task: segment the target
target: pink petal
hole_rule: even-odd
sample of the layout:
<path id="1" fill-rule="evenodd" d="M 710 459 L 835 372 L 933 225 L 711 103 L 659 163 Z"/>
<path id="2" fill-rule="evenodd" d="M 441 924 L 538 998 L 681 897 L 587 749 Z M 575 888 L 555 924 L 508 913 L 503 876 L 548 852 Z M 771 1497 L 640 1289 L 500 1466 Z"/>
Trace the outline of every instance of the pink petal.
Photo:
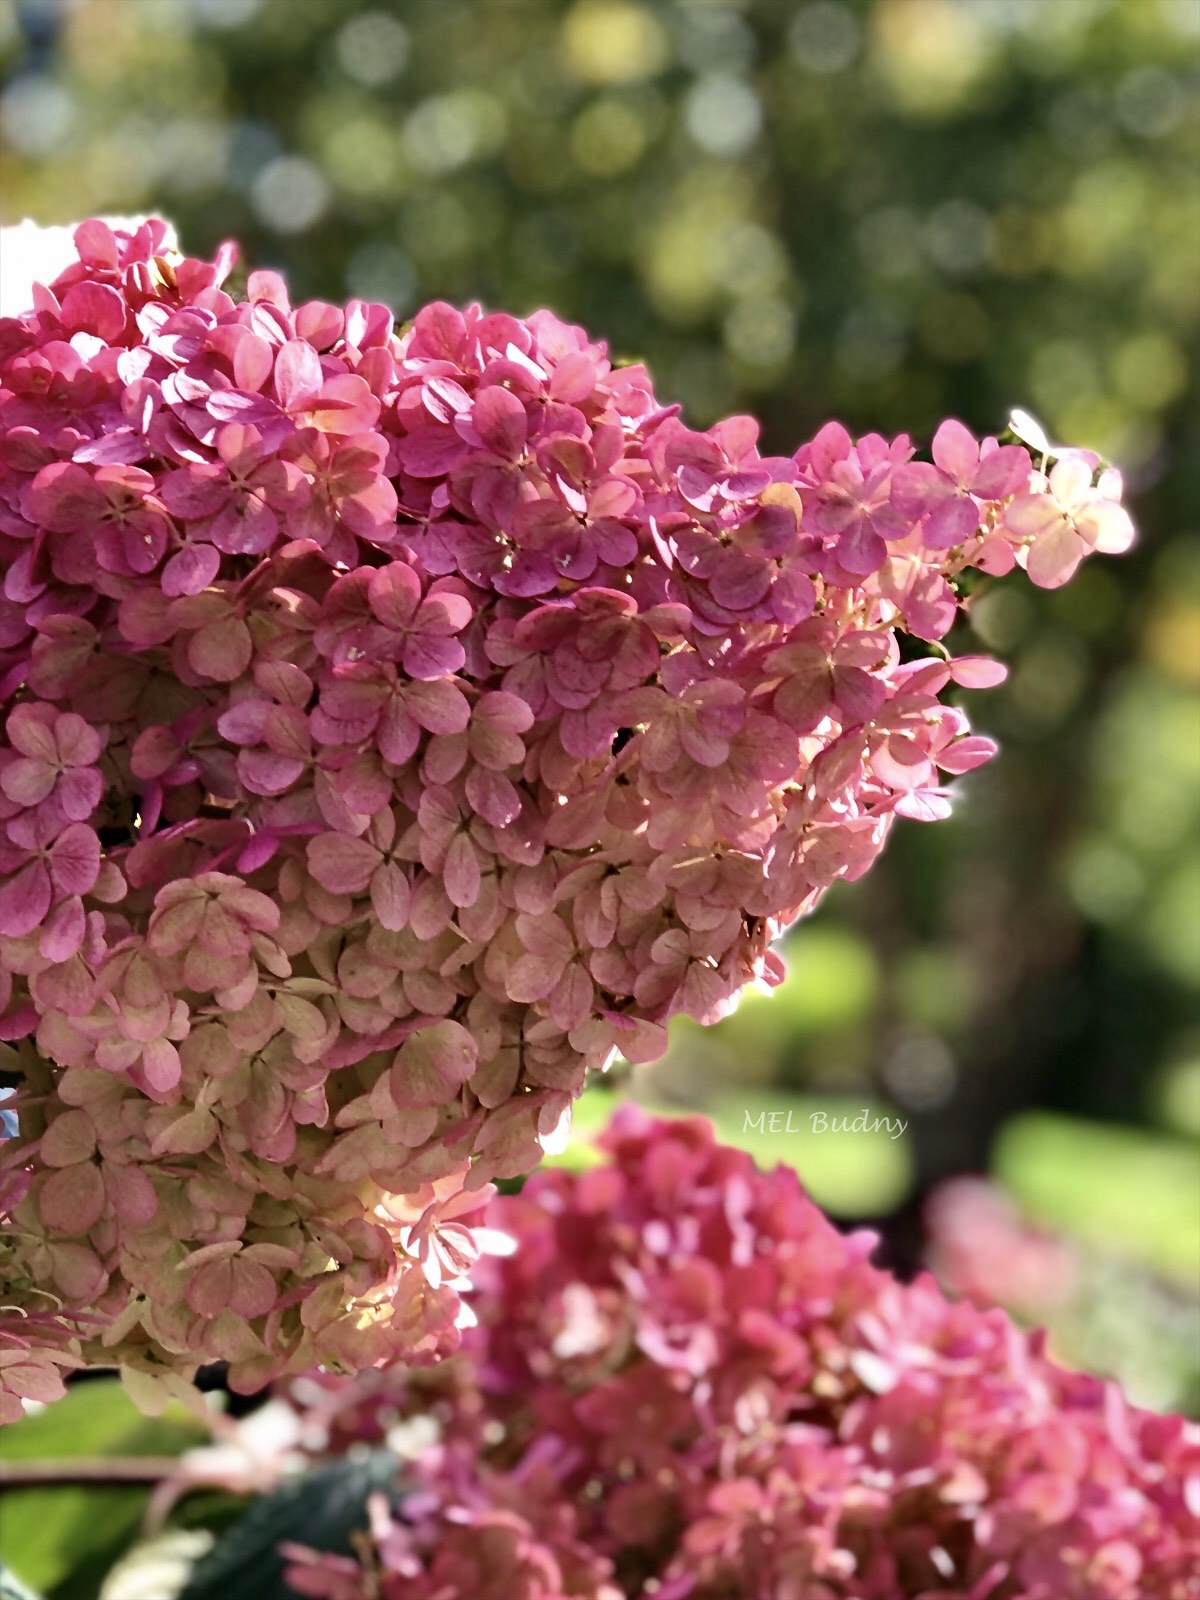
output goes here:
<path id="1" fill-rule="evenodd" d="M 466 658 L 464 649 L 457 639 L 421 633 L 411 636 L 406 643 L 402 659 L 404 670 L 414 679 L 431 680 L 453 675 L 464 665 Z"/>
<path id="2" fill-rule="evenodd" d="M 100 1168 L 89 1160 L 55 1170 L 37 1191 L 38 1212 L 46 1226 L 58 1232 L 78 1237 L 87 1233 L 102 1217 L 107 1200 Z"/>
<path id="3" fill-rule="evenodd" d="M 395 561 L 370 573 L 367 596 L 371 611 L 384 626 L 404 631 L 413 617 L 421 598 L 421 584 L 417 574 L 406 563 Z"/>
<path id="4" fill-rule="evenodd" d="M 405 692 L 405 705 L 410 715 L 422 727 L 435 734 L 451 735 L 464 731 L 470 719 L 470 704 L 457 684 L 443 680 L 412 683 Z"/>
<path id="5" fill-rule="evenodd" d="M 750 610 L 762 600 L 770 589 L 771 569 L 767 562 L 757 557 L 730 550 L 719 554 L 709 580 L 709 589 L 713 597 L 721 606 L 734 611 Z"/>
<path id="6" fill-rule="evenodd" d="M 548 1014 L 557 1026 L 566 1032 L 582 1023 L 590 1014 L 593 1007 L 595 992 L 592 980 L 579 964 L 572 962 L 549 995 Z"/>
<path id="7" fill-rule="evenodd" d="M 77 896 L 71 896 L 57 905 L 42 927 L 39 942 L 39 953 L 46 959 L 55 963 L 65 963 L 78 951 L 83 941 L 86 927 L 86 919 L 81 899 Z"/>
<path id="8" fill-rule="evenodd" d="M 44 758 L 17 758 L 0 771 L 0 789 L 12 801 L 21 806 L 31 808 L 39 804 L 54 788 L 58 775 L 53 767 Z"/>
<path id="9" fill-rule="evenodd" d="M 370 889 L 372 909 L 381 926 L 390 931 L 399 932 L 407 928 L 412 895 L 410 882 L 402 867 L 394 861 L 383 861 L 371 876 Z"/>
<path id="10" fill-rule="evenodd" d="M 895 806 L 896 814 L 918 821 L 931 822 L 945 820 L 951 815 L 951 806 L 949 797 L 938 791 L 930 790 L 916 790 L 905 795 Z"/>
<path id="11" fill-rule="evenodd" d="M 972 497 L 956 495 L 943 501 L 933 509 L 921 527 L 920 540 L 930 550 L 943 550 L 966 542 L 978 529 L 980 521 L 979 509 Z"/>
<path id="12" fill-rule="evenodd" d="M 505 827 L 520 814 L 521 802 L 515 786 L 505 775 L 475 765 L 468 774 L 466 785 L 467 800 L 475 812 L 496 827 Z"/>
<path id="13" fill-rule="evenodd" d="M 418 427 L 397 442 L 396 451 L 403 470 L 416 478 L 434 478 L 443 476 L 452 470 L 469 454 L 470 446 L 451 429 L 439 426 Z"/>
<path id="14" fill-rule="evenodd" d="M 997 500 L 1004 499 L 1025 489 L 1032 471 L 1032 463 L 1028 452 L 1022 445 L 1001 446 L 982 458 L 969 486 L 973 494 L 980 498 Z"/>
<path id="15" fill-rule="evenodd" d="M 12 746 L 24 756 L 51 764 L 57 763 L 59 753 L 54 728 L 56 719 L 53 710 L 45 705 L 21 704 L 12 711 L 7 722 L 7 730 Z"/>
<path id="16" fill-rule="evenodd" d="M 478 1054 L 475 1040 L 465 1027 L 454 1021 L 445 1020 L 426 1025 L 411 1034 L 401 1047 L 394 1061 L 388 1080 L 392 1097 L 399 1108 L 444 1104 L 454 1097 L 459 1087 L 468 1081 L 476 1069 Z"/>
<path id="17" fill-rule="evenodd" d="M 99 874 L 101 855 L 99 839 L 94 831 L 83 823 L 76 822 L 67 827 L 49 849 L 49 869 L 56 891 L 61 895 L 86 895 L 93 887 Z"/>
<path id="18" fill-rule="evenodd" d="M 187 646 L 188 663 L 198 675 L 220 683 L 231 682 L 242 674 L 249 665 L 253 654 L 252 638 L 246 624 L 237 616 L 229 616 L 219 621 L 207 624 L 191 636 Z"/>
<path id="19" fill-rule="evenodd" d="M 275 361 L 275 391 L 280 404 L 285 410 L 296 411 L 314 399 L 321 389 L 324 379 L 320 360 L 315 350 L 304 339 L 290 339 L 280 348 Z"/>
<path id="20" fill-rule="evenodd" d="M 76 283 L 68 290 L 62 302 L 62 322 L 67 329 L 91 333 L 110 344 L 119 339 L 125 328 L 127 312 L 124 300 L 114 288 L 91 281 Z"/>
<path id="21" fill-rule="evenodd" d="M 1128 550 L 1135 541 L 1136 533 L 1133 521 L 1123 507 L 1113 501 L 1097 500 L 1085 504 L 1076 510 L 1074 517 L 1075 526 L 1082 537 L 1101 553 L 1120 554 Z"/>
<path id="22" fill-rule="evenodd" d="M 510 998 L 519 1003 L 536 1003 L 550 994 L 562 975 L 564 962 L 556 957 L 531 955 L 521 956 L 507 972 L 504 979 L 505 989 Z"/>
<path id="23" fill-rule="evenodd" d="M 967 485 L 976 469 L 979 461 L 979 445 L 963 424 L 954 419 L 947 419 L 939 427 L 934 437 L 931 451 L 935 464 L 959 485 Z"/>
<path id="24" fill-rule="evenodd" d="M 460 832 L 456 834 L 447 853 L 442 873 L 443 882 L 448 896 L 456 907 L 462 908 L 474 905 L 479 896 L 481 877 L 478 855 L 468 834 Z"/>
<path id="25" fill-rule="evenodd" d="M 1056 588 L 1068 581 L 1090 548 L 1064 518 L 1047 534 L 1037 540 L 1027 554 L 1026 569 L 1029 577 L 1035 585 L 1045 588 Z"/>
<path id="26" fill-rule="evenodd" d="M 997 747 L 994 741 L 982 736 L 967 736 L 953 741 L 936 757 L 938 766 L 946 771 L 958 774 L 971 770 L 987 762 L 997 753 Z"/>
<path id="27" fill-rule="evenodd" d="M 951 665 L 951 676 L 955 682 L 966 688 L 981 689 L 993 687 L 1005 681 L 1008 675 L 1008 668 L 1001 663 L 990 658 L 981 656 L 964 656 L 954 659 Z"/>
<path id="28" fill-rule="evenodd" d="M 313 877 L 322 887 L 335 894 L 356 894 L 365 891 L 381 859 L 380 850 L 366 840 L 345 834 L 325 833 L 309 840 L 306 849 L 308 865 Z"/>
<path id="29" fill-rule="evenodd" d="M 189 544 L 171 556 L 162 572 L 161 585 L 164 593 L 172 597 L 197 594 L 209 586 L 215 579 L 220 567 L 220 554 L 211 544 Z"/>
<path id="30" fill-rule="evenodd" d="M 477 395 L 471 416 L 474 428 L 487 447 L 495 454 L 509 460 L 516 459 L 523 451 L 528 434 L 528 424 L 525 407 L 515 394 L 497 384 L 489 384 Z"/>

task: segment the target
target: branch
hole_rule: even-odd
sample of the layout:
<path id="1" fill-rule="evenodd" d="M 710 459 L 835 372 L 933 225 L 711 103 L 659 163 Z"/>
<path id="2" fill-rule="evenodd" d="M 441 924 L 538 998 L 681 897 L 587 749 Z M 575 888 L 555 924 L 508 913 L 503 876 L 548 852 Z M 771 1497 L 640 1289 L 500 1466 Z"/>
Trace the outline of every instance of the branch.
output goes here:
<path id="1" fill-rule="evenodd" d="M 33 1459 L 17 1461 L 0 1461 L 0 1486 L 6 1489 L 111 1482 L 154 1484 L 179 1471 L 179 1458 L 166 1456 L 132 1456 L 106 1459 Z"/>

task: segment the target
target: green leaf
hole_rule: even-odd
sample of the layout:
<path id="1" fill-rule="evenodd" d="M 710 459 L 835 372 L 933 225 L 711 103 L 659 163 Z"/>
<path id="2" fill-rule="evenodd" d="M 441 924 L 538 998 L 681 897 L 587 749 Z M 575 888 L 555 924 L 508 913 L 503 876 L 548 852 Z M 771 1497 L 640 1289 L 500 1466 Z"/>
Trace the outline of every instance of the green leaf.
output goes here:
<path id="1" fill-rule="evenodd" d="M 35 1592 L 22 1583 L 10 1569 L 0 1562 L 0 1600 L 40 1600 Z"/>
<path id="2" fill-rule="evenodd" d="M 45 1591 L 50 1600 L 94 1600 L 104 1574 L 135 1535 L 149 1498 L 150 1485 L 97 1483 L 37 1487 L 6 1484 L 0 1530 L 0 1553 L 25 1582 Z M 206 1438 L 198 1422 L 179 1406 L 169 1406 L 162 1416 L 150 1420 L 135 1409 L 118 1380 L 105 1378 L 72 1385 L 65 1398 L 4 1429 L 3 1460 L 11 1472 L 21 1461 L 62 1460 L 67 1468 L 72 1460 L 96 1462 L 115 1457 L 177 1455 Z"/>
<path id="3" fill-rule="evenodd" d="M 398 1462 L 390 1451 L 379 1449 L 360 1459 L 340 1459 L 316 1468 L 252 1504 L 197 1565 L 180 1600 L 294 1600 L 294 1591 L 283 1582 L 284 1563 L 277 1551 L 280 1542 L 291 1541 L 334 1554 L 352 1553 L 351 1534 L 367 1527 L 366 1501 L 371 1492 L 394 1489 Z"/>

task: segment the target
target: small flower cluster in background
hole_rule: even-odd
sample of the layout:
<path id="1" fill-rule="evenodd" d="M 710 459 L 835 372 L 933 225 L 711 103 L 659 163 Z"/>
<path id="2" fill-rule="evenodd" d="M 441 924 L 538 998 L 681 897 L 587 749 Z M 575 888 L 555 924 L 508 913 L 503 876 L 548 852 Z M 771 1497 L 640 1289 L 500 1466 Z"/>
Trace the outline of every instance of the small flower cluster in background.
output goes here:
<path id="1" fill-rule="evenodd" d="M 11 1214 L 0 1325 L 0 1419 L 56 1392 L 64 1363 L 122 1363 L 139 1395 L 219 1358 L 241 1390 L 320 1364 L 347 1372 L 392 1359 L 430 1361 L 454 1348 L 468 1313 L 457 1298 L 478 1251 L 505 1245 L 474 1227 L 491 1179 L 526 1172 L 561 1129 L 589 1067 L 659 1054 L 672 1013 L 718 1019 L 748 981 L 781 975 L 770 942 L 838 880 L 867 870 L 897 815 L 936 820 L 949 812 L 943 780 L 992 754 L 942 692 L 998 682 L 1003 670 L 936 645 L 956 617 L 958 573 L 1026 566 L 1035 583 L 1062 583 L 1089 550 L 1122 548 L 1133 535 L 1115 477 L 1084 452 L 1049 460 L 944 422 L 923 465 L 909 443 L 827 427 L 792 457 L 760 457 L 753 419 L 736 417 L 698 434 L 653 396 L 648 377 L 544 311 L 525 319 L 434 303 L 399 334 L 382 304 L 292 304 L 278 274 L 252 272 L 243 299 L 224 290 L 232 246 L 210 263 L 179 256 L 155 219 L 122 229 L 94 219 L 74 231 L 75 260 L 0 329 L 0 691 L 0 1031 L 21 1125 L 0 1159 L 0 1206 Z"/>
<path id="2" fill-rule="evenodd" d="M 517 1197 L 495 1200 L 488 1218 L 520 1241 L 516 1256 L 481 1269 L 484 1313 L 458 1356 L 432 1374 L 372 1373 L 355 1380 L 304 1378 L 285 1388 L 303 1436 L 320 1455 L 391 1441 L 405 1456 L 394 1499 L 375 1495 L 363 1562 L 291 1546 L 289 1580 L 300 1594 L 337 1600 L 622 1600 L 649 1595 L 675 1600 L 1085 1600 L 1187 1600 L 1200 1550 L 1200 1428 L 1132 1408 L 1114 1385 L 1058 1368 L 1001 1312 L 948 1301 L 927 1276 L 904 1287 L 869 1264 L 873 1236 L 837 1234 L 786 1168 L 762 1174 L 745 1154 L 719 1146 L 702 1120 L 659 1122 L 625 1109 L 604 1137 L 605 1163 L 582 1173 L 540 1172 Z"/>
<path id="3" fill-rule="evenodd" d="M 984 1307 L 1000 1306 L 1022 1325 L 1045 1327 L 1052 1356 L 1068 1365 L 1114 1377 L 1137 1405 L 1196 1416 L 1200 1410 L 1200 1312 L 1189 1275 L 1138 1261 L 1116 1241 L 1088 1240 L 1029 1222 L 1011 1194 L 994 1178 L 962 1174 L 935 1185 L 922 1207 L 927 1235 L 924 1259 L 944 1289 Z"/>

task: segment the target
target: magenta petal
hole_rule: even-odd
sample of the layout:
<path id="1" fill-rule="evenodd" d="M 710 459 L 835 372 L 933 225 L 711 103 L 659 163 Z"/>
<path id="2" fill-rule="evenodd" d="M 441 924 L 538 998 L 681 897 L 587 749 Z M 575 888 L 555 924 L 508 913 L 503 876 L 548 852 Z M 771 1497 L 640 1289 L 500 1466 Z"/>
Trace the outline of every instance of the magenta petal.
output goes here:
<path id="1" fill-rule="evenodd" d="M 55 786 L 57 775 L 55 767 L 43 759 L 24 757 L 19 757 L 0 770 L 0 788 L 8 799 L 23 807 L 34 807 L 49 795 Z"/>
<path id="2" fill-rule="evenodd" d="M 62 319 L 64 326 L 74 331 L 84 331 L 95 335 L 110 344 L 118 340 L 125 328 L 127 314 L 125 302 L 115 289 L 95 282 L 85 281 L 74 285 L 66 294 L 62 302 Z"/>
<path id="3" fill-rule="evenodd" d="M 848 573 L 858 576 L 865 576 L 878 570 L 887 558 L 887 548 L 882 538 L 868 527 L 865 522 L 861 522 L 839 539 L 836 545 L 837 558 Z"/>
<path id="4" fill-rule="evenodd" d="M 884 686 L 873 674 L 860 667 L 839 667 L 835 674 L 835 691 L 837 704 L 843 715 L 843 720 L 849 722 L 870 720 L 880 708 L 885 698 Z"/>
<path id="5" fill-rule="evenodd" d="M 85 895 L 93 888 L 99 873 L 101 855 L 99 839 L 94 831 L 83 823 L 76 822 L 68 826 L 54 842 L 49 851 L 49 869 L 56 891 L 63 895 Z"/>
<path id="6" fill-rule="evenodd" d="M 771 570 L 767 562 L 760 558 L 732 551 L 724 551 L 718 558 L 709 579 L 709 589 L 714 599 L 722 606 L 734 611 L 747 611 L 760 603 L 770 589 Z"/>
<path id="7" fill-rule="evenodd" d="M 74 767 L 63 773 L 57 786 L 56 799 L 64 814 L 70 821 L 83 822 L 89 818 L 100 800 L 103 790 L 103 781 L 99 770 L 89 767 Z"/>
<path id="8" fill-rule="evenodd" d="M 22 937 L 37 928 L 43 920 L 51 904 L 51 887 L 50 878 L 45 866 L 39 859 L 29 862 L 0 889 L 0 933 L 16 938 Z"/>
<path id="9" fill-rule="evenodd" d="M 220 553 L 210 544 L 187 544 L 169 559 L 162 572 L 161 581 L 163 593 L 172 597 L 199 593 L 212 583 L 220 568 Z"/>
<path id="10" fill-rule="evenodd" d="M 609 753 L 617 728 L 612 709 L 603 700 L 584 709 L 565 711 L 559 729 L 559 736 L 565 752 L 581 760 L 588 760 Z"/>
<path id="11" fill-rule="evenodd" d="M 456 673 L 465 663 L 465 651 L 457 639 L 415 633 L 406 643 L 402 660 L 403 668 L 413 679 L 434 680 Z"/>
<path id="12" fill-rule="evenodd" d="M 963 543 L 972 536 L 979 527 L 980 515 L 978 506 L 970 496 L 958 495 L 943 501 L 935 507 L 922 525 L 921 542 L 930 549 L 947 549 Z"/>
<path id="13" fill-rule="evenodd" d="M 996 500 L 1005 499 L 1025 489 L 1032 471 L 1032 464 L 1028 451 L 1022 446 L 1002 446 L 982 458 L 970 484 L 971 492 L 979 498 Z"/>
<path id="14" fill-rule="evenodd" d="M 46 959 L 55 963 L 66 963 L 78 950 L 83 940 L 86 923 L 82 902 L 78 896 L 72 896 L 57 905 L 42 927 L 39 943 L 39 953 Z"/>
<path id="15" fill-rule="evenodd" d="M 469 452 L 470 446 L 450 428 L 430 426 L 415 429 L 397 442 L 396 451 L 403 469 L 414 477 L 431 478 L 443 476 L 459 464 Z"/>
<path id="16" fill-rule="evenodd" d="M 904 517 L 917 520 L 926 514 L 953 492 L 953 486 L 942 472 L 928 463 L 915 462 L 898 466 L 892 476 L 890 495 L 892 507 Z"/>
<path id="17" fill-rule="evenodd" d="M 163 480 L 161 494 L 163 502 L 173 515 L 183 520 L 193 520 L 214 514 L 222 508 L 230 494 L 230 481 L 224 469 L 218 465 L 195 465 L 169 473 Z"/>
<path id="18" fill-rule="evenodd" d="M 523 451 L 528 434 L 528 423 L 524 404 L 514 393 L 496 384 L 491 384 L 481 390 L 476 399 L 471 415 L 474 428 L 487 447 L 497 455 L 509 460 L 516 459 Z"/>
<path id="19" fill-rule="evenodd" d="M 397 561 L 371 572 L 367 593 L 371 611 L 385 626 L 402 631 L 407 628 L 420 602 L 421 584 L 417 574 L 405 563 Z"/>
<path id="20" fill-rule="evenodd" d="M 470 717 L 470 703 L 456 683 L 446 680 L 413 683 L 406 692 L 405 703 L 409 714 L 422 727 L 433 733 L 442 734 L 454 734 L 463 731 L 468 725 Z"/>

